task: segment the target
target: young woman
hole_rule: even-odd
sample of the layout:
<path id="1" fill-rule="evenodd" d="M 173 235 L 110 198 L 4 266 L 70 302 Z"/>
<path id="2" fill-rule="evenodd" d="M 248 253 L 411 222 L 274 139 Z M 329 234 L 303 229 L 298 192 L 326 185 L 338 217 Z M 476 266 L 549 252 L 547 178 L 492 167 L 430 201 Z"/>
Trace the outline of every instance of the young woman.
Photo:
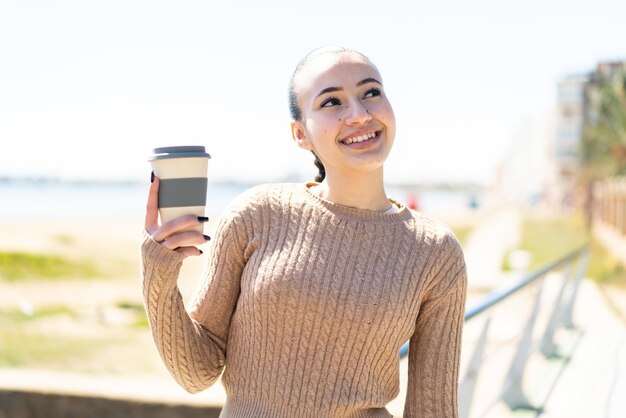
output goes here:
<path id="1" fill-rule="evenodd" d="M 189 215 L 159 226 L 157 220 L 158 178 L 151 185 L 146 218 L 145 238 L 142 246 L 144 299 L 154 339 L 166 366 L 186 391 L 198 392 L 213 384 L 221 374 L 227 397 L 221 418 L 256 417 L 391 417 L 385 407 L 399 392 L 399 348 L 410 339 L 408 386 L 404 417 L 457 418 L 457 386 L 467 273 L 460 245 L 447 227 L 385 196 L 382 167 L 395 139 L 395 119 L 378 70 L 368 58 L 358 52 L 341 48 L 321 48 L 310 53 L 298 64 L 289 86 L 293 138 L 299 147 L 313 152 L 320 172 L 316 183 L 263 185 L 252 189 L 236 200 L 222 215 L 215 232 L 205 276 L 190 309 L 186 310 L 177 287 L 178 272 L 184 257 L 202 253 L 195 246 L 208 239 L 198 232 L 179 232 L 204 220 Z"/>

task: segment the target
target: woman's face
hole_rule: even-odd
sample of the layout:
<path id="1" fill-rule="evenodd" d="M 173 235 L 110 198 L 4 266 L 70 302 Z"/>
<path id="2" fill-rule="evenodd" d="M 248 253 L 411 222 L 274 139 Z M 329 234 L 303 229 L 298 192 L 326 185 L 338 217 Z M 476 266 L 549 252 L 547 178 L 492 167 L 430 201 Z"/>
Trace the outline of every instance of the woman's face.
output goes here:
<path id="1" fill-rule="evenodd" d="M 355 53 L 327 53 L 314 58 L 296 75 L 294 88 L 302 116 L 302 120 L 293 122 L 292 129 L 294 138 L 300 147 L 314 152 L 325 166 L 327 174 L 349 174 L 369 172 L 380 170 L 391 149 L 395 135 L 395 120 L 392 108 L 385 94 L 382 84 L 382 78 L 374 65 L 366 59 Z"/>

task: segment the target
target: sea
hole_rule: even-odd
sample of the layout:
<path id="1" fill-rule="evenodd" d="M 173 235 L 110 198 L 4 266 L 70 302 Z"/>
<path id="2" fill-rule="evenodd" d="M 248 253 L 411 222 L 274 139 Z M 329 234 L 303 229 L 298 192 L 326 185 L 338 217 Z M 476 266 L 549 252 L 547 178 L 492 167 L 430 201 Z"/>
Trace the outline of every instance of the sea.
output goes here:
<path id="1" fill-rule="evenodd" d="M 50 220 L 129 217 L 144 216 L 148 189 L 148 184 L 140 182 L 67 181 L 44 179 L 5 179 L 0 179 L 0 220 L 35 218 Z M 481 194 L 475 187 L 445 187 L 398 185 L 387 185 L 387 195 L 405 203 L 414 202 L 421 211 L 432 214 L 456 212 L 476 206 Z M 222 182 L 208 184 L 206 214 L 214 219 L 223 211 L 234 198 L 254 184 Z"/>

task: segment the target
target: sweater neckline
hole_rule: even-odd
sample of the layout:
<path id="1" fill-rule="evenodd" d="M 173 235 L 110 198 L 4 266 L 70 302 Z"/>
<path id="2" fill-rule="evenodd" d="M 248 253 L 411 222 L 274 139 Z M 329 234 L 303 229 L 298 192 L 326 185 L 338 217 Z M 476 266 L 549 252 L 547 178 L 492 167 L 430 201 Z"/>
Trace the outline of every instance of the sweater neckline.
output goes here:
<path id="1" fill-rule="evenodd" d="M 308 182 L 301 185 L 307 200 L 314 205 L 326 211 L 343 218 L 350 218 L 359 220 L 363 220 L 383 222 L 403 222 L 412 218 L 409 208 L 400 202 L 392 198 L 388 198 L 390 203 L 398 207 L 398 211 L 393 213 L 380 212 L 356 208 L 340 204 L 327 200 L 312 192 L 309 188 L 320 184 L 315 182 Z"/>

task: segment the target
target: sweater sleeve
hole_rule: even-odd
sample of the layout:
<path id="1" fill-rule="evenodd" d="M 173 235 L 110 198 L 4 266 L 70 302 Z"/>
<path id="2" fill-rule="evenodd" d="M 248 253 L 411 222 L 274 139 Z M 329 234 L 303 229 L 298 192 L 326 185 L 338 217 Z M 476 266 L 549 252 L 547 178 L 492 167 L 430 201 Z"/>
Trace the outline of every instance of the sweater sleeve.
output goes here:
<path id="1" fill-rule="evenodd" d="M 220 220 L 216 229 L 203 281 L 193 309 L 188 313 L 176 282 L 184 257 L 157 243 L 145 230 L 142 248 L 142 278 L 144 302 L 152 334 L 158 350 L 164 363 L 177 382 L 187 391 L 195 393 L 206 389 L 218 379 L 224 367 L 230 319 L 235 309 L 239 293 L 240 277 L 244 267 L 247 242 L 244 224 L 231 212 L 227 212 Z M 201 304 L 209 305 L 199 310 Z"/>
<path id="2" fill-rule="evenodd" d="M 461 342 L 467 282 L 466 268 L 461 248 L 455 237 L 449 232 L 444 239 L 439 259 L 435 267 L 436 273 L 433 277 L 417 318 L 414 334 L 410 340 L 409 351 L 409 371 L 407 393 L 403 418 L 458 418 L 457 396 L 459 372 Z"/>

